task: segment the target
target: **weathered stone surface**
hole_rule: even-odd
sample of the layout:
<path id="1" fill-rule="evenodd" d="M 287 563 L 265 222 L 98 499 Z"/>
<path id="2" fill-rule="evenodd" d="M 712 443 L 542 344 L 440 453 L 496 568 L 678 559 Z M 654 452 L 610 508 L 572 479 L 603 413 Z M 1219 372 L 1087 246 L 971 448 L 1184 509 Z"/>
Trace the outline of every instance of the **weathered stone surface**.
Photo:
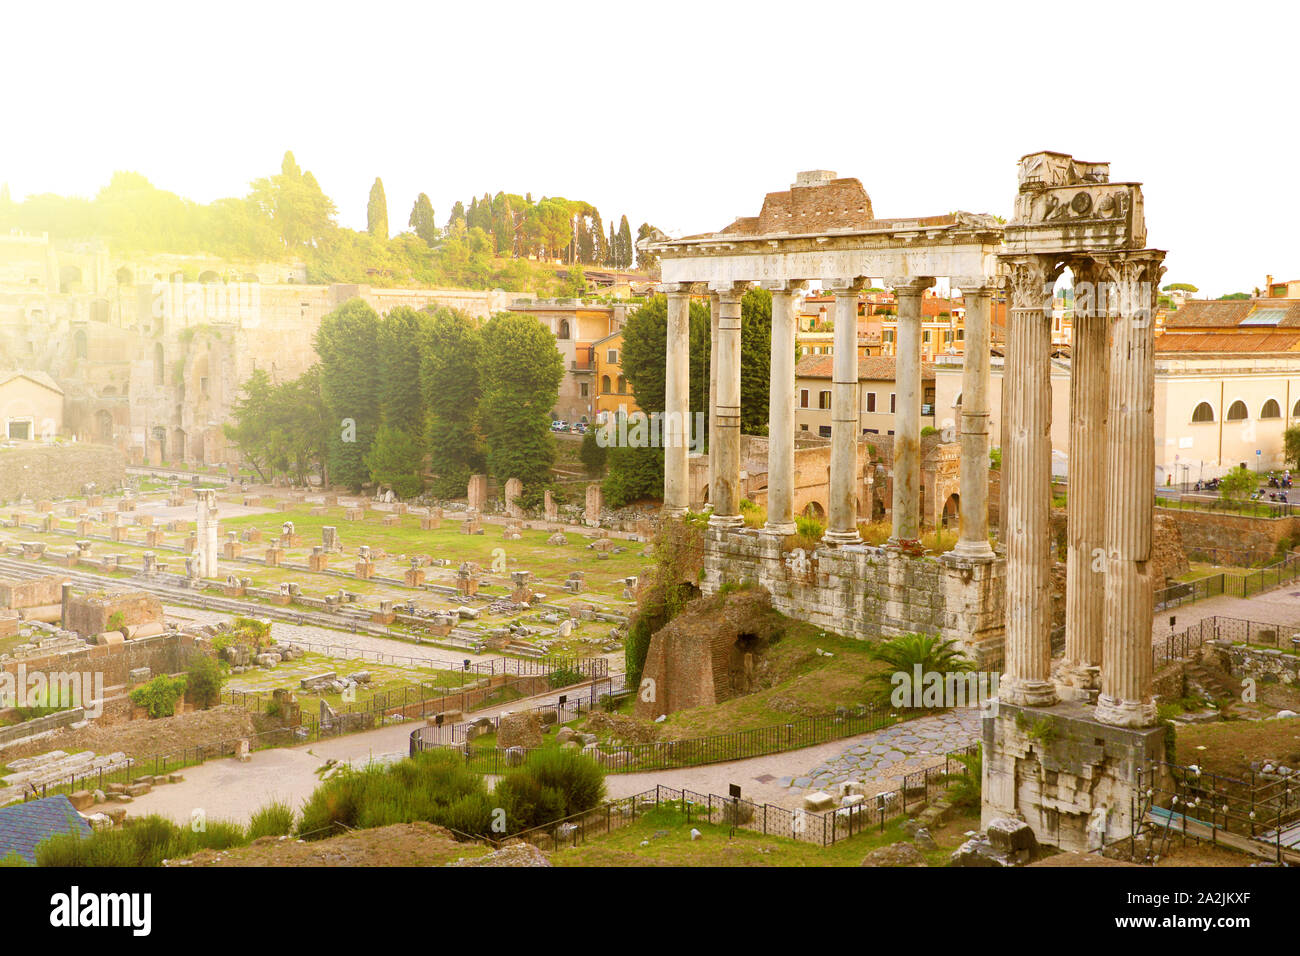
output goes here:
<path id="1" fill-rule="evenodd" d="M 864 867 L 924 867 L 928 865 L 925 859 L 915 845 L 908 843 L 900 842 L 874 849 L 865 856 L 860 865 Z"/>
<path id="2" fill-rule="evenodd" d="M 529 749 L 541 747 L 543 742 L 543 730 L 541 721 L 537 713 L 526 712 L 502 715 L 498 729 L 497 740 L 498 747 L 504 749 L 519 747 Z"/>

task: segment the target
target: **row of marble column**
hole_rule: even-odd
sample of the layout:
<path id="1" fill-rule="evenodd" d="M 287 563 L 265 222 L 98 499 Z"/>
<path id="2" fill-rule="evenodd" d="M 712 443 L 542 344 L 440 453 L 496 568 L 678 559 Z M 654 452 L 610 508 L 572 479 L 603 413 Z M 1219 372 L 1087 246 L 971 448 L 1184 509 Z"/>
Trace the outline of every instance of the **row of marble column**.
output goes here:
<path id="1" fill-rule="evenodd" d="M 991 279 L 953 279 L 963 292 L 966 312 L 961 414 L 960 532 L 954 554 L 977 561 L 994 557 L 988 541 L 989 368 Z M 829 546 L 859 545 L 858 500 L 864 490 L 859 461 L 860 424 L 858 309 L 864 278 L 827 283 L 835 297 L 831 453 L 828 511 L 823 543 Z M 709 400 L 711 526 L 721 528 L 741 527 L 740 437 L 741 301 L 749 282 L 711 286 L 711 348 Z M 920 535 L 922 295 L 935 282 L 931 276 L 890 279 L 897 301 L 897 330 L 891 546 L 914 542 Z M 794 456 L 796 391 L 794 371 L 798 305 L 806 280 L 763 282 L 772 295 L 767 511 L 766 532 L 782 536 L 794 532 L 795 471 Z M 688 434 L 690 284 L 664 285 L 668 303 L 667 328 L 665 463 L 665 514 L 683 514 L 689 506 Z"/>
<path id="2" fill-rule="evenodd" d="M 1011 290 L 1003 396 L 1005 443 L 1003 453 L 1002 522 L 1007 561 L 1005 663 L 999 691 L 1002 701 L 1044 707 L 1066 697 L 1097 704 L 1096 719 L 1117 726 L 1140 727 L 1155 724 L 1155 709 L 1151 691 L 1153 587 L 1149 572 L 1154 499 L 1154 312 L 1163 252 L 1145 250 L 1063 258 L 1037 255 L 1005 256 Z M 1056 676 L 1051 671 L 1052 537 L 1050 524 L 1051 476 L 1051 319 L 1055 280 L 1066 265 L 1072 269 L 1076 292 L 1071 363 L 1065 655 Z"/>

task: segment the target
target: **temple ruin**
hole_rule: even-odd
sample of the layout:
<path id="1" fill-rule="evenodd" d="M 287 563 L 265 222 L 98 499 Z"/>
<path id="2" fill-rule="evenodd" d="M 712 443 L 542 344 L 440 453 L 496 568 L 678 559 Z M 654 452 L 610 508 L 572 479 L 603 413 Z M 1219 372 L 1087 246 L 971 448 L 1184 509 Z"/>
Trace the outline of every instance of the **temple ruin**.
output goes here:
<path id="1" fill-rule="evenodd" d="M 1152 686 L 1150 560 L 1154 477 L 1154 309 L 1164 252 L 1147 249 L 1140 185 L 1110 182 L 1108 164 L 1077 161 L 1067 154 L 1040 151 L 1021 158 L 1014 217 L 1005 227 L 993 216 L 964 213 L 906 219 L 877 219 L 862 183 L 823 171 L 801 173 L 788 191 L 769 193 L 758 217 L 743 218 L 717 233 L 643 243 L 660 257 L 668 303 L 664 512 L 679 516 L 689 503 L 688 369 L 690 296 L 709 294 L 712 321 L 709 486 L 713 508 L 706 537 L 704 592 L 714 592 L 726 581 L 751 580 L 766 587 L 779 611 L 843 633 L 870 638 L 920 631 L 954 639 L 984 669 L 1003 669 L 998 705 L 984 720 L 984 816 L 1023 818 L 1041 841 L 1077 851 L 1129 833 L 1138 771 L 1164 756 L 1164 731 L 1156 726 Z M 922 557 L 920 538 L 921 295 L 939 276 L 961 291 L 967 303 L 960 425 L 960 530 L 956 546 L 937 560 Z M 789 546 L 793 522 L 795 299 L 813 280 L 836 295 L 829 517 L 822 540 L 810 551 Z M 891 536 L 884 548 L 863 545 L 856 524 L 869 516 L 870 499 L 859 463 L 857 313 L 859 292 L 874 277 L 893 288 L 898 299 L 897 406 L 893 454 Z M 1054 284 L 1066 267 L 1074 275 L 1076 336 L 1070 394 L 1071 443 L 1065 656 L 1053 674 L 1051 640 L 1051 321 Z M 773 292 L 766 527 L 747 531 L 740 514 L 740 297 L 755 283 Z M 1004 407 L 1002 529 L 998 553 L 990 547 L 988 517 L 989 302 L 998 287 L 1010 295 Z"/>

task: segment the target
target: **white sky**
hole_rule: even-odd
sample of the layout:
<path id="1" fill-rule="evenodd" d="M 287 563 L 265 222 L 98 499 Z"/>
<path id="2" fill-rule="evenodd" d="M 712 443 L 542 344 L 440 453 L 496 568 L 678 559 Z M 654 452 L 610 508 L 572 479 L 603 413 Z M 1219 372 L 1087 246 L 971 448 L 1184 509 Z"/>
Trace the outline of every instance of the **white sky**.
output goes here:
<path id="1" fill-rule="evenodd" d="M 1048 148 L 1111 164 L 1112 179 L 1143 181 L 1150 245 L 1169 250 L 1167 281 L 1191 281 L 1211 295 L 1261 286 L 1265 275 L 1300 279 L 1300 75 L 1295 64 L 1300 5 L 1237 3 L 953 3 L 575 2 L 263 3 L 25 3 L 0 8 L 0 176 L 18 197 L 43 191 L 92 196 L 117 168 L 137 170 L 161 187 L 201 201 L 245 193 L 250 179 L 274 172 L 287 148 L 336 201 L 343 225 L 364 227 L 367 192 L 376 174 L 384 179 L 392 228 L 403 228 L 417 192 L 428 192 L 441 223 L 455 200 L 498 190 L 586 199 L 610 219 L 648 220 L 673 235 L 714 230 L 759 209 L 765 191 L 786 188 L 799 169 L 826 168 L 861 179 L 881 217 L 939 214 L 959 209 L 1010 216 L 1020 155 Z"/>

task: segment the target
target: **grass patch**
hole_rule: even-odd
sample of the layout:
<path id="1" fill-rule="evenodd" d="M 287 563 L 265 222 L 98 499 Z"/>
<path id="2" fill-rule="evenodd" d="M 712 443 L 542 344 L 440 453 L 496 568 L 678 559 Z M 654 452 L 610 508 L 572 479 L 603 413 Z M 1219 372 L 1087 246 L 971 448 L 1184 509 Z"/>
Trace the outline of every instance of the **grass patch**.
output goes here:
<path id="1" fill-rule="evenodd" d="M 1300 766 L 1300 718 L 1283 718 L 1258 721 L 1229 721 L 1181 726 L 1176 729 L 1177 752 L 1180 763 L 1197 765 L 1208 771 L 1244 779 L 1249 777 L 1251 762 L 1274 758 L 1292 767 Z"/>

